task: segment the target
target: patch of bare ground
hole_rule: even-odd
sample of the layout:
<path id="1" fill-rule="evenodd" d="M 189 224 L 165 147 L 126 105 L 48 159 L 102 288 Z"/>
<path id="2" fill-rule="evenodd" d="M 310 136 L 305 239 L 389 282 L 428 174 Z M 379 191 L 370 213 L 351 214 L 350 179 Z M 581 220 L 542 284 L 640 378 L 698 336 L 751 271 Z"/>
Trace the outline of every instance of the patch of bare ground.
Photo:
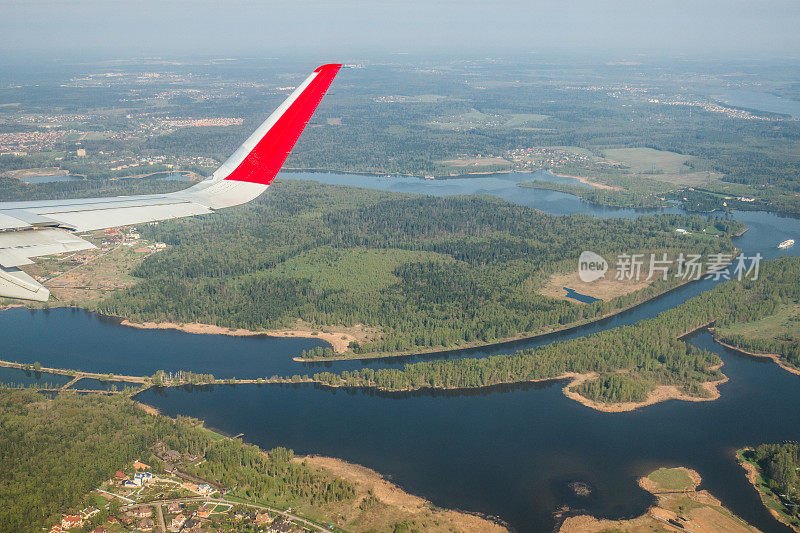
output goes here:
<path id="1" fill-rule="evenodd" d="M 1 174 L 3 176 L 22 180 L 23 179 L 43 175 L 67 175 L 68 171 L 55 167 L 42 167 L 38 168 L 11 170 Z"/>
<path id="2" fill-rule="evenodd" d="M 192 323 L 156 322 L 133 322 L 126 319 L 121 321 L 121 325 L 142 329 L 170 329 L 195 334 L 204 334 L 238 336 L 250 336 L 263 335 L 277 337 L 318 338 L 331 344 L 335 352 L 344 353 L 348 348 L 350 342 L 359 339 L 355 335 L 333 328 L 326 328 L 327 331 L 320 331 L 309 328 L 305 329 L 269 330 L 257 331 L 238 328 L 231 328 L 210 324 Z"/>
<path id="3" fill-rule="evenodd" d="M 585 515 L 566 518 L 559 530 L 562 533 L 592 533 L 612 530 L 625 531 L 633 533 L 659 531 L 690 531 L 700 533 L 745 533 L 758 531 L 723 507 L 718 499 L 705 490 L 696 490 L 702 479 L 697 472 L 686 468 L 679 468 L 688 474 L 692 480 L 693 486 L 684 490 L 666 490 L 648 477 L 639 478 L 639 485 L 656 496 L 656 504 L 649 509 L 646 514 L 636 518 L 627 520 L 607 520 Z"/>
<path id="4" fill-rule="evenodd" d="M 606 301 L 622 295 L 628 294 L 647 287 L 655 281 L 655 276 L 652 280 L 640 279 L 633 279 L 615 280 L 613 272 L 607 273 L 605 277 L 590 283 L 582 282 L 576 270 L 572 273 L 552 275 L 542 288 L 537 291 L 541 294 L 552 298 L 576 302 L 578 301 L 567 297 L 565 286 L 583 295 L 590 296 Z"/>
<path id="5" fill-rule="evenodd" d="M 497 157 L 486 157 L 484 158 L 462 158 L 444 161 L 442 162 L 450 166 L 459 168 L 470 167 L 490 166 L 501 165 L 510 165 L 509 161 L 503 158 Z"/>
<path id="6" fill-rule="evenodd" d="M 384 478 L 381 474 L 363 466 L 346 462 L 340 459 L 315 455 L 302 457 L 295 459 L 326 470 L 335 476 L 356 484 L 357 496 L 353 508 L 347 515 L 348 522 L 356 521 L 348 524 L 347 529 L 365 530 L 370 529 L 383 530 L 400 518 L 405 521 L 414 521 L 417 529 L 426 531 L 505 532 L 507 528 L 487 518 L 478 515 L 460 511 L 438 508 L 425 499 L 408 493 Z M 376 513 L 367 513 L 363 511 L 365 500 L 371 496 L 380 502 Z"/>
<path id="7" fill-rule="evenodd" d="M 701 383 L 703 387 L 708 393 L 707 397 L 699 397 L 687 395 L 674 386 L 662 385 L 655 388 L 644 401 L 637 402 L 601 403 L 587 398 L 572 390 L 572 388 L 588 380 L 597 379 L 597 374 L 591 373 L 589 374 L 582 374 L 572 380 L 568 385 L 563 388 L 563 392 L 567 397 L 595 410 L 612 413 L 631 411 L 643 407 L 669 400 L 678 400 L 694 402 L 713 401 L 720 397 L 718 386 L 728 381 L 727 375 L 718 381 Z"/>
<path id="8" fill-rule="evenodd" d="M 611 186 L 606 184 L 600 183 L 594 180 L 594 178 L 588 177 L 575 176 L 555 173 L 551 171 L 555 176 L 574 179 L 582 183 L 598 189 L 618 191 L 623 190 L 619 187 Z"/>
<path id="9" fill-rule="evenodd" d="M 151 415 L 159 415 L 160 411 L 156 408 L 143 403 L 138 402 L 134 402 L 135 404 L 148 414 Z"/>

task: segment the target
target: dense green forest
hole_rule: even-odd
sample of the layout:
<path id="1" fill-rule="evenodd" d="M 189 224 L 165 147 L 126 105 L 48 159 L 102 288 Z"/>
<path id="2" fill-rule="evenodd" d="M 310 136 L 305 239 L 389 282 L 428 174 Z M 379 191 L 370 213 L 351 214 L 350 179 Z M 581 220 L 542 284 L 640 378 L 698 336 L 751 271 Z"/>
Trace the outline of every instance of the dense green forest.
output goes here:
<path id="1" fill-rule="evenodd" d="M 187 187 L 187 183 L 173 180 L 134 178 L 114 180 L 75 180 L 45 183 L 28 184 L 14 178 L 0 177 L 0 201 L 20 201 L 50 199 L 62 199 L 88 197 L 102 197 L 122 195 L 147 194 L 156 194 L 176 191 Z"/>
<path id="2" fill-rule="evenodd" d="M 596 252 L 613 258 L 619 252 L 650 251 L 709 253 L 734 249 L 728 237 L 703 235 L 704 228 L 727 234 L 742 230 L 739 222 L 672 215 L 644 216 L 636 220 L 598 219 L 583 215 L 556 217 L 492 197 L 423 197 L 290 180 L 276 182 L 268 193 L 251 204 L 204 217 L 141 228 L 144 236 L 173 245 L 167 251 L 151 256 L 131 272 L 143 281 L 102 301 L 100 311 L 138 321 L 200 322 L 258 330 L 293 327 L 299 319 L 313 327 L 365 325 L 379 331 L 371 338 L 350 347 L 356 353 L 385 352 L 486 342 L 595 318 L 654 295 L 677 283 L 678 279 L 659 280 L 640 292 L 586 305 L 548 298 L 536 292 L 553 272 L 574 272 L 577 258 L 588 242 Z M 698 235 L 675 235 L 676 226 L 696 231 Z"/>
<path id="3" fill-rule="evenodd" d="M 741 460 L 747 461 L 757 466 L 760 477 L 756 481 L 756 487 L 761 494 L 762 500 L 768 508 L 781 521 L 789 525 L 796 530 L 800 527 L 800 464 L 800 445 L 796 442 L 785 442 L 780 444 L 761 444 L 754 449 L 746 449 L 739 452 Z"/>
<path id="4" fill-rule="evenodd" d="M 376 387 L 385 390 L 402 390 L 426 388 L 472 388 L 557 377 L 565 373 L 600 373 L 600 382 L 586 383 L 578 390 L 592 399 L 608 402 L 635 401 L 642 399 L 655 385 L 675 385 L 688 395 L 704 397 L 707 393 L 700 383 L 719 379 L 723 376 L 716 366 L 721 362 L 717 354 L 697 349 L 678 339 L 685 334 L 712 322 L 722 325 L 770 316 L 779 306 L 800 297 L 800 258 L 784 258 L 762 262 L 758 279 L 730 280 L 651 319 L 579 338 L 555 343 L 510 354 L 478 359 L 441 360 L 409 364 L 401 369 L 363 369 L 336 374 L 325 372 L 313 375 L 316 380 L 333 385 Z"/>
<path id="5" fill-rule="evenodd" d="M 1 388 L 0 393 L 0 502 L 0 531 L 38 531 L 55 521 L 59 514 L 72 511 L 83 502 L 86 495 L 137 457 L 157 469 L 161 462 L 151 454 L 151 446 L 159 439 L 182 453 L 205 454 L 205 460 L 193 472 L 226 487 L 237 487 L 238 494 L 279 505 L 301 504 L 315 506 L 352 499 L 355 493 L 352 484 L 292 459 L 292 451 L 280 447 L 265 454 L 259 449 L 236 440 L 218 439 L 189 419 L 148 415 L 125 396 L 81 395 L 63 392 L 51 400 L 31 390 L 12 390 Z"/>
<path id="6" fill-rule="evenodd" d="M 789 365 L 800 369 L 800 324 L 795 320 L 794 330 L 787 330 L 785 334 L 780 338 L 776 339 L 757 339 L 741 335 L 716 335 L 720 340 L 726 343 L 751 353 L 772 354 L 778 354 L 782 356 Z"/>
<path id="7" fill-rule="evenodd" d="M 633 378 L 620 374 L 609 374 L 593 380 L 586 381 L 573 388 L 574 391 L 591 400 L 610 403 L 633 402 L 639 402 L 644 401 L 655 386 L 652 381 Z"/>
<path id="8" fill-rule="evenodd" d="M 785 443 L 783 444 L 761 444 L 755 449 L 754 458 L 761 468 L 762 474 L 773 491 L 779 494 L 786 495 L 787 500 L 796 504 L 800 505 L 800 464 L 800 443 Z"/>
<path id="9" fill-rule="evenodd" d="M 4 466 L 0 470 L 0 531 L 39 531 L 59 513 L 69 511 L 82 502 L 85 495 L 127 462 L 139 457 L 149 458 L 148 448 L 158 437 L 156 417 L 150 417 L 122 396 L 111 397 L 64 394 L 51 401 L 34 391 L 0 389 L 0 454 Z"/>

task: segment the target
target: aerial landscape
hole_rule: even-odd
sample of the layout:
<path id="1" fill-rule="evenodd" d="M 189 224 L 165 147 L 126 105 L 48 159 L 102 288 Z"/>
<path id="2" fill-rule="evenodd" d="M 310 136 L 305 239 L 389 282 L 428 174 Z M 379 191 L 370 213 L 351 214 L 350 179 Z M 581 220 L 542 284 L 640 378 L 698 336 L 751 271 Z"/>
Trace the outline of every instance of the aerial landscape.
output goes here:
<path id="1" fill-rule="evenodd" d="M 768 0 L 765 11 L 744 3 L 660 1 L 646 7 L 616 0 L 601 8 L 593 2 L 420 3 L 218 2 L 145 3 L 150 15 L 126 2 L 2 1 L 4 41 L 0 73 L 0 532 L 238 531 L 457 532 L 800 531 L 800 226 L 800 8 L 787 0 Z"/>

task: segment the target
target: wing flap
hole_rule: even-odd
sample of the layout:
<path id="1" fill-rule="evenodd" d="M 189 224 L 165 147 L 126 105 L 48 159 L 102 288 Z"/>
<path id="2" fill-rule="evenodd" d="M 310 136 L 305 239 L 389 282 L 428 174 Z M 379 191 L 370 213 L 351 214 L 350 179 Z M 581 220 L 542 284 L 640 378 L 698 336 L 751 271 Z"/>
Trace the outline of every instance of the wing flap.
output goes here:
<path id="1" fill-rule="evenodd" d="M 52 228 L 54 229 L 31 230 L 16 232 L 0 232 L 0 264 L 4 267 L 15 267 L 31 263 L 30 258 L 54 254 L 85 250 L 96 248 L 93 244 L 65 230 Z"/>
<path id="2" fill-rule="evenodd" d="M 84 210 L 72 209 L 68 211 L 47 213 L 47 217 L 79 232 L 90 231 L 103 228 L 131 225 L 152 221 L 165 220 L 184 217 L 211 213 L 211 209 L 199 204 L 190 202 L 174 200 L 170 203 L 165 203 L 128 207 L 113 207 L 102 209 L 92 209 Z"/>
<path id="3" fill-rule="evenodd" d="M 28 228 L 32 227 L 30 224 L 16 217 L 12 216 L 4 211 L 0 211 L 0 230 L 15 230 Z"/>
<path id="4" fill-rule="evenodd" d="M 47 302 L 50 294 L 49 290 L 44 287 L 30 276 L 17 268 L 10 268 L 0 267 L 0 296 L 5 297 Z"/>

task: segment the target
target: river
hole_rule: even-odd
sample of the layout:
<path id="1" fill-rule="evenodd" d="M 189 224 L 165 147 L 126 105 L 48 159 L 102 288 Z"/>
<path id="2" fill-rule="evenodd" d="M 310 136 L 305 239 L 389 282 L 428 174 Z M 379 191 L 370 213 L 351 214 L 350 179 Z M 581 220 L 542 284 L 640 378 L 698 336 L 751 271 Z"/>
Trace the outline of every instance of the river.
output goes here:
<path id="1" fill-rule="evenodd" d="M 636 485 L 635 479 L 662 465 L 683 465 L 696 469 L 704 478 L 703 485 L 733 511 L 766 532 L 786 530 L 766 512 L 732 456 L 734 449 L 763 442 L 800 439 L 800 378 L 769 362 L 742 357 L 714 343 L 706 332 L 693 336 L 689 342 L 720 353 L 731 381 L 721 386 L 722 398 L 713 402 L 694 403 L 671 401 L 628 413 L 599 413 L 564 397 L 559 383 L 497 387 L 482 391 L 387 394 L 361 390 L 331 389 L 310 385 L 244 385 L 148 390 L 138 397 L 166 413 L 194 416 L 230 434 L 245 433 L 245 439 L 266 448 L 282 444 L 303 453 L 328 455 L 359 463 L 385 474 L 403 487 L 440 505 L 497 515 L 522 531 L 552 530 L 554 510 L 564 505 L 603 517 L 630 517 L 644 513 L 652 498 Z M 159 369 L 209 372 L 223 378 L 311 373 L 322 367 L 338 371 L 368 365 L 376 369 L 434 357 L 480 357 L 587 334 L 648 318 L 714 286 L 714 281 L 704 280 L 685 285 L 659 298 L 608 319 L 562 333 L 487 347 L 407 357 L 321 363 L 295 363 L 290 357 L 322 342 L 318 340 L 193 335 L 176 331 L 134 329 L 119 326 L 117 321 L 78 310 L 29 311 L 17 308 L 0 313 L 0 354 L 2 358 L 51 366 L 128 374 L 150 374 Z M 555 214 L 584 213 L 599 217 L 615 216 L 634 217 L 646 211 L 596 207 L 562 192 L 517 188 L 516 182 L 551 178 L 545 173 L 518 173 L 437 181 L 329 173 L 291 174 L 281 176 L 399 191 L 440 195 L 486 193 Z M 800 237 L 800 221 L 762 212 L 737 212 L 733 216 L 751 228 L 735 242 L 749 256 L 759 251 L 765 258 L 798 254 L 798 247 L 779 251 L 775 245 L 783 239 Z M 567 484 L 577 480 L 589 483 L 594 489 L 589 497 L 571 495 Z"/>

